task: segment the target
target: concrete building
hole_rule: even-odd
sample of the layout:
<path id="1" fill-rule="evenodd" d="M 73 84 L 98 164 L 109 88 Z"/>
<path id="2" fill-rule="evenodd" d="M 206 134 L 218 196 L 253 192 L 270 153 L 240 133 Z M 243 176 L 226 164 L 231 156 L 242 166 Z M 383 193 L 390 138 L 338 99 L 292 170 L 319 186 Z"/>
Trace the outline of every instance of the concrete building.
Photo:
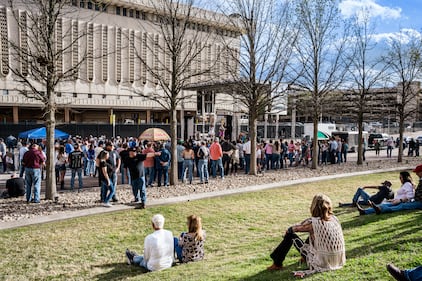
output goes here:
<path id="1" fill-rule="evenodd" d="M 114 119 L 117 124 L 135 125 L 144 124 L 168 124 L 170 114 L 158 103 L 142 97 L 136 93 L 157 93 L 161 92 L 154 78 L 140 60 L 145 59 L 151 69 L 158 68 L 157 54 L 165 42 L 159 30 L 162 13 L 147 0 L 115 0 L 107 1 L 107 5 L 101 5 L 94 1 L 69 1 L 68 11 L 56 22 L 56 48 L 62 48 L 69 45 L 69 40 L 76 40 L 79 44 L 73 44 L 57 62 L 57 66 L 64 72 L 73 66 L 82 63 L 73 80 L 60 83 L 56 86 L 57 124 L 108 124 Z M 8 66 L 19 68 L 21 72 L 28 72 L 28 65 L 14 58 L 8 42 L 16 42 L 25 48 L 31 48 L 21 26 L 27 26 L 29 11 L 24 8 L 18 10 L 18 18 L 14 17 L 13 11 L 0 3 L 0 120 L 2 124 L 43 123 L 42 103 L 19 93 L 23 85 L 15 82 L 14 76 Z M 200 71 L 214 64 L 212 79 L 222 81 L 228 78 L 225 68 L 236 67 L 236 61 L 224 55 L 224 49 L 221 39 L 232 42 L 230 48 L 239 51 L 239 30 L 225 21 L 223 15 L 208 11 L 194 8 L 190 20 L 187 38 L 203 38 L 207 40 L 188 42 L 203 48 L 201 54 L 190 67 Z M 213 102 L 210 114 L 227 113 L 226 103 L 217 102 L 229 97 L 217 97 L 210 100 L 207 95 L 196 96 L 196 92 L 185 91 L 181 94 L 193 97 L 182 102 L 178 107 L 178 119 L 182 138 L 195 135 L 195 117 L 200 110 L 200 116 L 205 112 L 203 107 L 210 109 L 209 103 Z M 191 78 L 191 83 L 200 83 L 211 79 L 209 74 L 205 73 Z M 169 64 L 171 59 L 162 53 L 160 63 Z M 162 72 L 166 79 L 170 78 L 168 72 Z M 82 61 L 84 54 L 93 54 Z M 193 34 L 201 34 L 201 37 L 194 37 Z"/>

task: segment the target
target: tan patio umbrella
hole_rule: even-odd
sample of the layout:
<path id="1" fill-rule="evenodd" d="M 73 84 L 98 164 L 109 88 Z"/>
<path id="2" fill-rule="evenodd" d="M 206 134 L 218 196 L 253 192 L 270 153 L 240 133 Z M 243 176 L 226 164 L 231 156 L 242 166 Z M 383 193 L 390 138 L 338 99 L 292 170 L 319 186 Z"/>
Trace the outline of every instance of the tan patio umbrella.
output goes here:
<path id="1" fill-rule="evenodd" d="M 157 128 L 149 128 L 140 134 L 139 138 L 140 140 L 157 141 L 165 141 L 170 139 L 170 137 L 163 129 Z"/>

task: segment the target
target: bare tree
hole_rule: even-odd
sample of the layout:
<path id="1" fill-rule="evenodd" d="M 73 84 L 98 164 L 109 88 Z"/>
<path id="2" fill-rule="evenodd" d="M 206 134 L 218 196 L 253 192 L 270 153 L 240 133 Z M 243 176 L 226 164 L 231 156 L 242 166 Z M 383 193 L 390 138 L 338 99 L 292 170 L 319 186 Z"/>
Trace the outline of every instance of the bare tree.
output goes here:
<path id="1" fill-rule="evenodd" d="M 135 43 L 135 55 L 147 74 L 139 79 L 155 89 L 152 91 L 142 91 L 135 89 L 137 94 L 157 103 L 165 110 L 170 113 L 170 129 L 172 161 L 170 179 L 171 184 L 177 184 L 177 109 L 186 101 L 190 101 L 196 96 L 195 92 L 184 91 L 185 88 L 200 82 L 204 83 L 211 78 L 211 70 L 216 62 L 210 55 L 212 42 L 215 40 L 210 29 L 211 24 L 202 24 L 214 20 L 209 12 L 194 7 L 197 1 L 193 0 L 179 0 L 175 1 L 157 0 L 148 2 L 158 17 L 154 24 L 155 34 L 143 34 L 138 37 L 139 47 Z"/>
<path id="2" fill-rule="evenodd" d="M 350 64 L 349 72 L 350 86 L 352 88 L 344 93 L 350 97 L 351 106 L 350 109 L 355 117 L 357 122 L 358 130 L 358 153 L 357 164 L 360 165 L 363 163 L 363 123 L 365 120 L 365 115 L 370 109 L 370 103 L 374 96 L 371 91 L 374 87 L 378 86 L 384 81 L 386 72 L 388 65 L 384 63 L 381 57 L 375 52 L 376 44 L 373 37 L 373 27 L 370 23 L 370 12 L 366 9 L 362 9 L 358 14 L 353 17 L 353 21 L 351 37 L 351 50 L 350 54 L 347 58 Z"/>
<path id="3" fill-rule="evenodd" d="M 70 30 L 66 30 L 63 19 L 75 11 L 72 7 L 72 1 L 52 0 L 47 1 L 41 0 L 30 0 L 22 1 L 8 0 L 8 8 L 18 26 L 17 34 L 9 34 L 9 38 L 1 38 L 9 42 L 11 59 L 8 67 L 13 75 L 13 80 L 22 86 L 15 89 L 25 96 L 41 102 L 47 133 L 46 139 L 47 143 L 46 182 L 46 199 L 53 199 L 56 194 L 56 188 L 54 158 L 54 133 L 56 125 L 55 113 L 57 109 L 56 96 L 56 90 L 60 83 L 77 79 L 78 71 L 87 54 L 85 50 L 78 44 L 84 33 L 80 32 L 77 36 Z M 63 59 L 71 57 L 73 62 L 71 67 L 63 67 Z M 75 55 L 74 48 L 78 50 Z"/>
<path id="4" fill-rule="evenodd" d="M 390 38 L 389 47 L 387 53 L 383 58 L 385 62 L 389 64 L 391 73 L 390 71 L 391 82 L 397 83 L 398 98 L 397 99 L 397 114 L 399 118 L 399 145 L 398 162 L 402 162 L 403 154 L 403 137 L 405 122 L 408 119 L 414 120 L 414 115 L 417 109 L 417 100 L 420 89 L 420 86 L 416 80 L 421 78 L 422 72 L 422 43 L 421 38 L 408 33 L 404 30 L 401 30 L 396 37 Z"/>
<path id="5" fill-rule="evenodd" d="M 345 23 L 340 16 L 339 10 L 337 6 L 337 1 L 333 0 L 297 0 L 297 12 L 298 22 L 296 26 L 300 31 L 299 39 L 296 46 L 298 67 L 294 74 L 295 76 L 299 77 L 295 84 L 311 95 L 311 106 L 308 110 L 312 112 L 313 128 L 313 134 L 312 169 L 316 169 L 318 162 L 318 124 L 327 95 L 332 92 L 338 89 L 343 82 L 347 70 L 347 66 L 344 60 L 344 55 L 346 51 L 347 37 L 343 31 L 347 31 Z"/>
<path id="6" fill-rule="evenodd" d="M 240 38 L 240 52 L 230 46 L 232 42 L 225 41 L 225 52 L 237 63 L 225 70 L 230 74 L 229 81 L 233 86 L 229 92 L 237 103 L 241 104 L 249 118 L 249 136 L 251 143 L 251 159 L 256 159 L 257 121 L 259 116 L 263 115 L 279 102 L 281 98 L 285 98 L 286 78 L 293 53 L 293 47 L 297 38 L 297 30 L 292 28 L 293 18 L 291 1 L 264 1 L 235 0 L 227 2 L 224 11 L 228 11 L 232 24 L 239 27 L 243 34 Z M 256 161 L 250 160 L 250 174 L 257 174 Z"/>

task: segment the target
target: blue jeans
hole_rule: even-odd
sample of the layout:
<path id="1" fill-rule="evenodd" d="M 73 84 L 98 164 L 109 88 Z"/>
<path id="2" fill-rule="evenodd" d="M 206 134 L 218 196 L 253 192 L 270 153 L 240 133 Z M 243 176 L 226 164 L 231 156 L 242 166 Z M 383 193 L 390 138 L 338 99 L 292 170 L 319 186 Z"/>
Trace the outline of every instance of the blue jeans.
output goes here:
<path id="1" fill-rule="evenodd" d="M 145 179 L 147 183 L 147 186 L 151 186 L 153 184 L 155 176 L 155 168 L 153 167 L 144 167 L 145 175 Z"/>
<path id="2" fill-rule="evenodd" d="M 211 160 L 211 169 L 213 178 L 217 177 L 216 176 L 216 167 L 218 166 L 220 170 L 221 176 L 221 178 L 224 178 L 224 169 L 222 163 L 222 159 L 220 158 L 217 160 Z"/>
<path id="3" fill-rule="evenodd" d="M 142 201 L 140 202 L 145 203 L 146 201 L 146 192 L 145 177 L 140 177 L 140 178 L 132 180 L 131 185 L 132 185 L 132 189 L 135 200 L 137 202 Z"/>
<path id="4" fill-rule="evenodd" d="M 146 269 L 147 269 L 147 265 L 146 264 L 143 256 L 139 256 L 137 255 L 133 257 L 133 260 L 134 264 L 138 265 L 145 268 Z"/>
<path id="5" fill-rule="evenodd" d="M 32 189 L 32 185 L 34 185 L 34 194 L 33 198 L 34 202 L 39 203 L 40 201 L 41 180 L 41 169 L 39 168 L 36 169 L 32 168 L 25 168 L 25 173 L 26 193 L 26 198 L 27 202 L 31 202 Z"/>
<path id="6" fill-rule="evenodd" d="M 183 161 L 179 161 L 177 162 L 178 174 L 178 179 L 181 180 L 183 176 Z"/>
<path id="7" fill-rule="evenodd" d="M 200 182 L 203 183 L 205 179 L 205 182 L 208 182 L 209 178 L 208 167 L 208 160 L 203 159 L 199 159 L 198 165 L 198 169 L 200 178 Z"/>
<path id="8" fill-rule="evenodd" d="M 265 166 L 266 170 L 270 170 L 270 163 L 271 165 L 271 169 L 275 168 L 274 167 L 274 165 L 272 159 L 273 155 L 271 154 L 269 154 L 265 153 Z"/>
<path id="9" fill-rule="evenodd" d="M 356 192 L 352 200 L 353 203 L 356 203 L 368 205 L 368 200 L 370 199 L 370 195 L 364 191 L 365 190 L 359 187 Z M 361 196 L 362 200 L 360 201 L 358 201 Z"/>
<path id="10" fill-rule="evenodd" d="M 105 181 L 102 181 L 101 184 L 101 200 L 105 203 L 109 203 L 115 193 L 115 186 L 113 182 L 114 181 L 110 181 L 110 186 L 107 185 L 109 184 Z"/>
<path id="11" fill-rule="evenodd" d="M 95 163 L 94 159 L 88 159 L 86 171 L 87 176 L 88 175 L 94 175 L 95 171 Z"/>
<path id="12" fill-rule="evenodd" d="M 276 153 L 273 153 L 272 156 L 272 160 L 271 158 L 272 164 L 272 169 L 278 170 L 279 168 L 280 170 L 280 154 Z"/>
<path id="13" fill-rule="evenodd" d="M 418 201 L 413 201 L 415 202 L 409 202 L 401 203 L 397 205 L 393 205 L 390 203 L 385 203 L 378 205 L 381 209 L 381 213 L 387 213 L 400 211 L 405 210 L 407 210 L 422 209 L 422 202 Z M 365 210 L 365 214 L 372 214 L 376 212 L 373 208 L 369 208 Z"/>
<path id="14" fill-rule="evenodd" d="M 121 176 L 121 184 L 125 184 L 125 180 L 126 174 L 128 180 L 127 184 L 131 184 L 131 179 L 129 171 L 125 168 L 123 164 L 120 166 Z"/>
<path id="15" fill-rule="evenodd" d="M 422 280 L 422 266 L 418 266 L 418 267 L 412 269 L 406 270 L 404 270 L 404 274 L 407 279 L 411 281 L 413 281 Z"/>
<path id="16" fill-rule="evenodd" d="M 182 256 L 183 258 L 182 253 L 183 249 L 178 243 L 179 239 L 176 237 L 174 237 L 174 250 L 176 254 L 177 258 L 180 261 L 178 262 L 182 262 Z"/>
<path id="17" fill-rule="evenodd" d="M 169 168 L 169 165 L 165 165 L 167 166 L 161 166 L 158 170 L 158 177 L 157 182 L 158 186 L 161 186 L 161 180 L 164 175 L 164 185 L 167 186 L 169 185 L 169 176 L 168 172 Z"/>
<path id="18" fill-rule="evenodd" d="M 71 169 L 71 177 L 70 186 L 72 191 L 74 188 L 74 184 L 76 172 L 78 174 L 79 190 L 83 188 L 82 175 L 82 168 L 79 168 L 75 169 Z"/>
<path id="19" fill-rule="evenodd" d="M 250 170 L 250 154 L 246 154 L 244 155 L 245 159 L 245 174 L 249 174 Z"/>
<path id="20" fill-rule="evenodd" d="M 184 181 L 186 177 L 187 179 L 186 168 L 189 175 L 189 182 L 191 183 L 193 179 L 193 160 L 191 159 L 187 159 L 189 160 L 184 160 L 183 165 L 183 171 L 182 180 Z"/>

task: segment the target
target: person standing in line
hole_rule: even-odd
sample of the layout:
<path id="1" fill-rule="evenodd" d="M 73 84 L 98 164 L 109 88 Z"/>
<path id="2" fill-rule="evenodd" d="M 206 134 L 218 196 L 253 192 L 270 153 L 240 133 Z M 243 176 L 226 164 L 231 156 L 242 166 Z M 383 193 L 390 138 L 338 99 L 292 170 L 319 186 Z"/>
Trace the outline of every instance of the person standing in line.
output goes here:
<path id="1" fill-rule="evenodd" d="M 66 172 L 66 165 L 68 161 L 68 156 L 66 155 L 64 146 L 59 146 L 57 155 L 56 156 L 56 160 L 55 167 L 57 171 L 58 175 L 58 182 L 60 182 L 60 189 L 63 190 L 64 188 L 64 180 Z"/>
<path id="2" fill-rule="evenodd" d="M 229 175 L 230 168 L 230 164 L 232 157 L 232 155 L 236 147 L 227 139 L 225 139 L 221 145 L 222 153 L 223 153 L 222 158 L 222 163 L 224 170 L 224 175 L 227 176 Z"/>
<path id="3" fill-rule="evenodd" d="M 27 203 L 33 202 L 34 203 L 40 203 L 41 178 L 41 168 L 45 160 L 43 153 L 39 150 L 38 145 L 34 143 L 30 148 L 24 155 L 23 160 L 23 164 L 25 168 L 26 197 Z M 32 197 L 32 186 L 34 186 L 34 191 Z"/>
<path id="4" fill-rule="evenodd" d="M 74 189 L 74 184 L 76 173 L 78 176 L 78 181 L 79 185 L 78 192 L 82 191 L 83 185 L 82 175 L 83 157 L 83 152 L 82 152 L 78 143 L 74 143 L 74 149 L 68 156 L 68 160 L 69 166 L 71 170 L 71 177 L 70 188 L 72 192 Z"/>
<path id="5" fill-rule="evenodd" d="M 208 184 L 209 177 L 208 168 L 209 149 L 206 146 L 206 145 L 205 141 L 201 141 L 201 145 L 199 149 L 198 150 L 197 155 L 199 160 L 198 163 L 198 168 L 200 179 L 200 183 L 202 184 L 203 183 Z"/>
<path id="6" fill-rule="evenodd" d="M 99 162 L 97 161 L 99 154 L 103 149 L 104 151 L 104 146 L 103 148 L 104 142 L 102 141 L 103 140 L 99 141 L 97 147 L 94 148 L 95 156 L 95 164 L 96 162 L 94 176 L 95 177 L 98 171 L 98 169 L 99 165 L 98 167 Z M 99 179 L 99 186 L 101 186 L 101 183 Z"/>
<path id="7" fill-rule="evenodd" d="M 250 170 L 251 152 L 251 143 L 249 137 L 248 138 L 247 136 L 246 141 L 243 145 L 243 149 L 245 161 L 245 174 L 249 174 Z"/>
<path id="8" fill-rule="evenodd" d="M 154 180 L 155 176 L 155 161 L 154 157 L 147 157 L 145 161 L 144 160 L 145 178 L 147 186 L 148 187 L 152 187 L 153 185 Z M 142 153 L 145 154 L 151 153 L 155 153 L 155 151 L 153 147 L 153 142 L 149 142 L 146 144 L 146 148 L 142 150 Z"/>
<path id="9" fill-rule="evenodd" d="M 120 152 L 119 153 L 121 160 L 121 164 L 120 168 L 121 174 L 121 183 L 124 184 L 127 182 L 129 184 L 131 184 L 130 175 L 127 168 L 125 164 L 125 159 L 129 157 L 129 153 L 128 148 L 129 147 L 127 142 L 125 142 L 122 144 L 122 148 Z"/>
<path id="10" fill-rule="evenodd" d="M 274 167 L 272 163 L 273 145 L 273 141 L 271 140 L 268 141 L 270 142 L 265 143 L 265 145 L 263 149 L 265 153 L 265 167 L 261 167 L 264 169 L 268 171 Z"/>
<path id="11" fill-rule="evenodd" d="M 102 150 L 98 156 L 99 162 L 99 178 L 101 182 L 101 200 L 105 207 L 112 207 L 112 204 L 110 202 L 113 197 L 115 192 L 115 188 L 114 184 L 112 180 L 113 172 L 114 169 L 110 160 L 110 153 L 106 150 Z"/>
<path id="12" fill-rule="evenodd" d="M 23 157 L 25 153 L 29 150 L 28 145 L 29 144 L 25 141 L 22 141 L 22 146 L 19 150 L 19 160 L 20 166 L 19 173 L 19 177 L 23 177 L 25 169 L 24 165 L 22 165 Z"/>
<path id="13" fill-rule="evenodd" d="M 193 176 L 193 162 L 195 157 L 194 152 L 192 148 L 189 143 L 187 143 L 185 144 L 185 148 L 182 152 L 182 157 L 184 160 L 183 165 L 182 182 L 185 183 L 185 179 L 188 177 L 187 174 L 189 175 L 189 184 L 192 184 Z"/>
<path id="14" fill-rule="evenodd" d="M 349 148 L 349 147 L 348 143 L 344 140 L 342 140 L 342 148 L 343 160 L 346 164 L 347 160 L 347 155 Z"/>
<path id="15" fill-rule="evenodd" d="M 106 145 L 105 150 L 108 151 L 109 155 L 110 162 L 112 166 L 112 169 L 111 178 L 114 188 L 115 191 L 113 195 L 112 200 L 114 202 L 118 202 L 117 191 L 117 184 L 118 178 L 117 171 L 119 171 L 120 170 L 121 160 L 120 156 L 114 148 L 114 144 L 111 142 L 107 142 Z"/>
<path id="16" fill-rule="evenodd" d="M 176 148 L 177 152 L 177 162 L 178 176 L 178 180 L 182 180 L 183 172 L 183 166 L 184 160 L 182 156 L 182 152 L 184 151 L 185 147 L 183 146 L 183 142 L 182 140 L 178 140 Z"/>
<path id="17" fill-rule="evenodd" d="M 244 165 L 245 160 L 243 148 L 243 144 L 240 138 L 239 138 L 236 143 L 236 146 L 238 150 L 239 154 L 239 169 L 242 170 L 244 169 L 245 163 Z"/>
<path id="18" fill-rule="evenodd" d="M 157 271 L 169 268 L 172 266 L 174 259 L 174 240 L 172 232 L 163 228 L 165 220 L 161 214 L 157 214 L 153 216 L 151 221 L 154 232 L 145 237 L 144 244 L 144 256 L 139 255 L 135 252 L 128 249 L 126 251 L 126 255 L 128 264 L 137 265 L 142 267 L 149 271 Z"/>
<path id="19" fill-rule="evenodd" d="M 392 157 L 392 152 L 394 144 L 393 137 L 391 137 L 387 140 L 386 144 L 387 146 L 387 157 L 390 158 Z"/>
<path id="20" fill-rule="evenodd" d="M 87 151 L 87 168 L 86 172 L 91 178 L 94 174 L 95 170 L 95 153 L 94 146 L 92 143 L 88 145 L 90 146 L 89 147 Z"/>
<path id="21" fill-rule="evenodd" d="M 142 154 L 138 154 L 138 149 L 135 147 L 129 149 L 128 147 L 129 155 L 124 161 L 125 166 L 129 171 L 131 179 L 132 191 L 135 199 L 134 203 L 140 203 L 139 208 L 144 210 L 147 199 L 146 194 L 146 189 L 144 171 L 143 161 L 145 161 L 147 157 L 154 157 L 154 153 Z"/>
<path id="22" fill-rule="evenodd" d="M 213 144 L 209 147 L 210 152 L 211 166 L 212 174 L 213 178 L 216 178 L 216 170 L 217 166 L 219 167 L 220 171 L 221 179 L 224 179 L 224 169 L 222 163 L 222 157 L 223 153 L 222 152 L 222 148 L 219 142 L 219 138 L 215 137 Z"/>
<path id="23" fill-rule="evenodd" d="M 158 170 L 157 186 L 160 187 L 161 183 L 162 177 L 164 177 L 164 186 L 168 187 L 169 185 L 169 171 L 171 160 L 171 155 L 168 149 L 166 149 L 165 144 L 160 144 L 160 150 L 158 156 L 159 165 Z"/>

